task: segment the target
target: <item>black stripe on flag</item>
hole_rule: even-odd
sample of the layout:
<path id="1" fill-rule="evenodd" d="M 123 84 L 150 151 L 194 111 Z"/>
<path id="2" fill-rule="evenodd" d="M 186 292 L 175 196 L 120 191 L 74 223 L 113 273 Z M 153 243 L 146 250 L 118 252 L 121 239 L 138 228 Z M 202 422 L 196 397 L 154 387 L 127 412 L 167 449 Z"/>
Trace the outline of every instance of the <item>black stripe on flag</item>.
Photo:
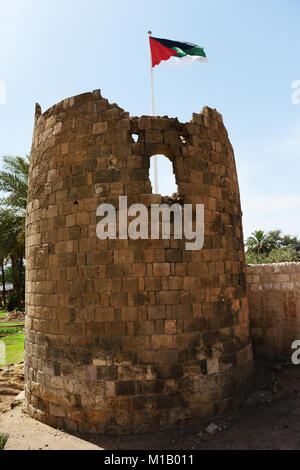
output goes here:
<path id="1" fill-rule="evenodd" d="M 160 43 L 164 46 L 168 48 L 172 48 L 177 47 L 184 51 L 198 46 L 195 44 L 182 42 L 159 38 L 153 37 L 151 36 L 152 38 Z"/>

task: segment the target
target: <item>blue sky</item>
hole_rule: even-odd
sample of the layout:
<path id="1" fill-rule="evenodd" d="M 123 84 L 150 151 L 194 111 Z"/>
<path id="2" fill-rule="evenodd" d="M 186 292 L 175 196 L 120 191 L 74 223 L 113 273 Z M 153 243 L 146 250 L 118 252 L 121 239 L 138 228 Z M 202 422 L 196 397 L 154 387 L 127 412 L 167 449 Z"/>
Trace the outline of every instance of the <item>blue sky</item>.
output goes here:
<path id="1" fill-rule="evenodd" d="M 0 154 L 27 154 L 30 150 L 33 126 L 34 103 L 39 102 L 44 110 L 65 97 L 100 88 L 103 96 L 123 107 L 133 115 L 150 114 L 148 29 L 152 30 L 154 36 L 196 43 L 205 48 L 210 64 L 195 64 L 189 67 L 167 67 L 154 70 L 156 111 L 160 115 L 178 116 L 181 121 L 190 121 L 193 112 L 199 112 L 206 104 L 222 113 L 235 150 L 244 216 L 244 230 L 246 237 L 255 229 L 270 230 L 280 228 L 286 233 L 300 235 L 299 213 L 300 209 L 300 105 L 292 104 L 292 83 L 300 78 L 300 27 L 300 1 L 296 0 L 192 0 L 185 2 L 174 0 L 9 0 L 0 0 L 0 81 L 6 83 L 6 104 L 0 104 Z M 165 187 L 166 181 L 162 177 L 160 184 Z"/>

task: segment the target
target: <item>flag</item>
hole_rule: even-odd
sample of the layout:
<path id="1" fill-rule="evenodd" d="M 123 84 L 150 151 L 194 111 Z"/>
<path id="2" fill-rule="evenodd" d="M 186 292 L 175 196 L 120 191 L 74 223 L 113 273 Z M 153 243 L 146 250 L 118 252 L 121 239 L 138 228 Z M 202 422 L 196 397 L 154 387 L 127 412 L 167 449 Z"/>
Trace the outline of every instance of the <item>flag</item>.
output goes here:
<path id="1" fill-rule="evenodd" d="M 191 43 L 187 43 L 152 37 L 150 35 L 150 45 L 152 57 L 152 67 L 160 65 L 189 65 L 197 61 L 204 62 L 208 62 L 206 55 L 203 48 Z"/>

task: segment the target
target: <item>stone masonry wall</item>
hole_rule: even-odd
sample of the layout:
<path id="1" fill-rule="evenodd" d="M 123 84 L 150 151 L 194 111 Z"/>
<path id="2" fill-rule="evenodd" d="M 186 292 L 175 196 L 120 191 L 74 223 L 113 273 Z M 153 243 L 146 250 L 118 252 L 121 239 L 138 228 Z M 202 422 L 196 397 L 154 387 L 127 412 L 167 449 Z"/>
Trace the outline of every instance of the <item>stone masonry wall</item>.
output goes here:
<path id="1" fill-rule="evenodd" d="M 251 332 L 254 350 L 254 356 L 256 360 L 269 361 L 291 361 L 292 350 L 291 346 L 294 340 L 300 339 L 300 263 L 279 263 L 281 264 L 258 265 L 253 265 L 247 266 L 247 277 Z"/>
<path id="2" fill-rule="evenodd" d="M 186 124 L 166 117 L 129 117 L 128 113 L 101 97 L 100 90 L 64 100 L 43 113 L 37 104 L 31 159 L 27 216 L 26 259 L 26 340 L 25 346 L 27 411 L 33 417 L 54 426 L 74 430 L 113 434 L 152 431 L 198 420 L 229 409 L 246 391 L 252 374 L 252 351 L 249 336 L 249 320 L 239 191 L 233 151 L 221 115 L 208 107 Z M 99 240 L 96 236 L 96 210 L 100 203 L 112 203 L 117 208 L 119 196 L 128 195 L 128 205 L 141 202 L 148 205 L 161 202 L 161 196 L 153 194 L 149 177 L 150 156 L 161 153 L 171 160 L 179 189 L 185 203 L 205 205 L 205 243 L 202 251 L 185 251 L 185 240 Z"/>

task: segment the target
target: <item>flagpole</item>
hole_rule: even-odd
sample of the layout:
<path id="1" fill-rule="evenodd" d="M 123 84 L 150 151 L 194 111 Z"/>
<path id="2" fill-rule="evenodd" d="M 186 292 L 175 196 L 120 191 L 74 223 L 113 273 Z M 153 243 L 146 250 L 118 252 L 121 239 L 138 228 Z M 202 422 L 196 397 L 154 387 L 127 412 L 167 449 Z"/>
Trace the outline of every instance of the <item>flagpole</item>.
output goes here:
<path id="1" fill-rule="evenodd" d="M 150 74 L 151 94 L 151 98 L 152 116 L 155 117 L 155 113 L 154 94 L 154 87 L 153 72 L 152 59 L 151 46 L 150 48 Z M 154 190 L 155 194 L 159 194 L 158 176 L 158 172 L 157 155 L 156 155 L 152 158 L 154 158 Z M 152 34 L 151 30 L 148 32 L 149 38 L 150 38 Z"/>

